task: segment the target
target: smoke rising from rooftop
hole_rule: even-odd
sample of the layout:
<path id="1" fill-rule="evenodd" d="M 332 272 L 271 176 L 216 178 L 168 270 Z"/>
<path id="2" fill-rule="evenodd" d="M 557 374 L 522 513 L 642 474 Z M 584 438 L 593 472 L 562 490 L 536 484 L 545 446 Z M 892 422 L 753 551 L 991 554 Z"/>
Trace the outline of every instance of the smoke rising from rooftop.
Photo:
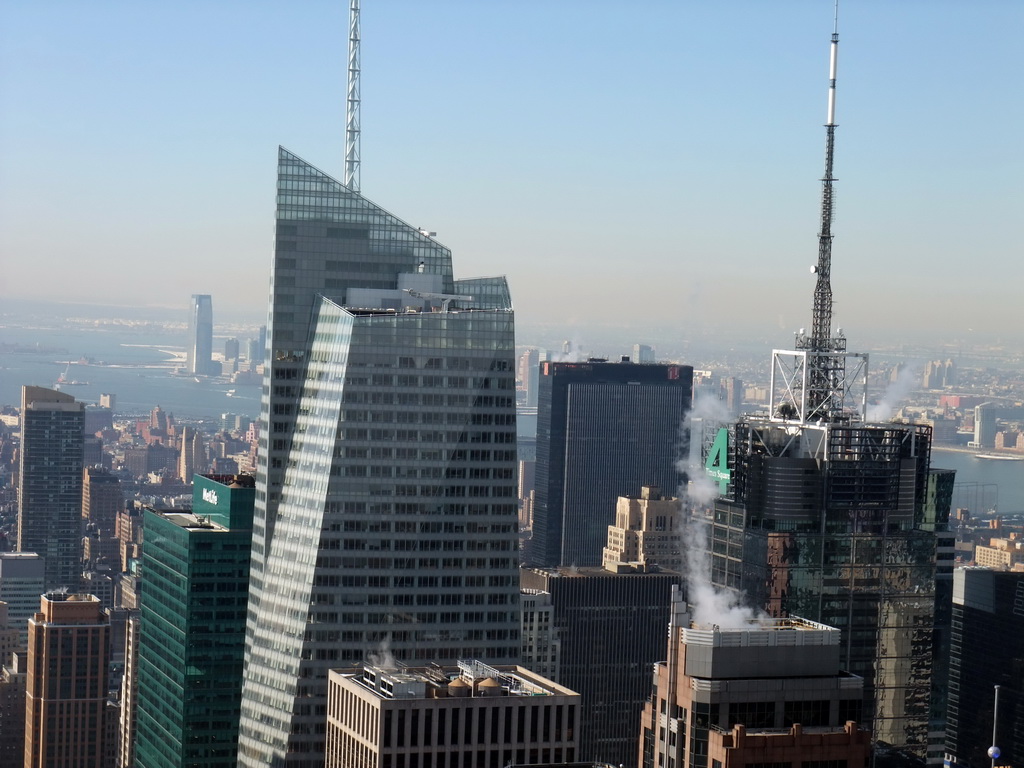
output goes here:
<path id="1" fill-rule="evenodd" d="M 707 514 L 718 495 L 718 487 L 700 464 L 700 450 L 688 451 L 679 465 L 690 481 L 679 490 L 680 501 L 684 506 L 681 531 L 686 555 L 686 579 L 692 621 L 702 625 L 716 625 L 722 628 L 743 628 L 752 622 L 765 617 L 763 613 L 743 604 L 743 593 L 718 587 L 712 583 L 710 552 L 708 537 L 709 522 Z M 699 446 L 705 423 L 726 425 L 730 417 L 724 403 L 713 397 L 697 398 L 684 424 L 685 433 Z"/>

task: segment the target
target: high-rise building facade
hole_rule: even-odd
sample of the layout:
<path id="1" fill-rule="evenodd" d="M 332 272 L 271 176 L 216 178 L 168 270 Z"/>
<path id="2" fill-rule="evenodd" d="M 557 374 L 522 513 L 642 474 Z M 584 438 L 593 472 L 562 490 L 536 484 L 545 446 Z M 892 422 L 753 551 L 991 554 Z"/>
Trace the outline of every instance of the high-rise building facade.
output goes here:
<path id="1" fill-rule="evenodd" d="M 373 768 L 377 766 L 416 766 L 446 768 L 558 764 L 577 764 L 579 695 L 523 667 L 509 666 L 492 667 L 472 659 L 459 662 L 458 669 L 430 668 L 385 668 L 369 665 L 357 670 L 333 670 L 330 675 L 326 768 Z"/>
<path id="2" fill-rule="evenodd" d="M 14 655 L 11 661 L 5 662 L 0 670 L 0 765 L 18 767 L 24 765 L 25 716 L 26 708 L 26 683 L 27 675 L 24 668 L 26 659 L 24 653 L 20 652 Z"/>
<path id="3" fill-rule="evenodd" d="M 206 471 L 206 450 L 202 431 L 188 426 L 182 428 L 177 473 L 182 482 L 187 483 L 191 482 L 194 474 Z"/>
<path id="4" fill-rule="evenodd" d="M 84 405 L 66 393 L 34 386 L 23 386 L 21 407 L 22 439 L 18 491 L 18 551 L 38 553 L 44 560 L 44 590 L 67 589 L 77 591 L 79 584 L 81 553 L 84 422 Z"/>
<path id="5" fill-rule="evenodd" d="M 561 645 L 556 624 L 554 607 L 551 594 L 542 590 L 526 588 L 521 590 L 521 629 L 523 665 L 540 675 L 556 681 L 560 676 Z"/>
<path id="6" fill-rule="evenodd" d="M 877 741 L 925 757 L 928 738 L 934 640 L 938 531 L 944 527 L 950 507 L 930 513 L 926 504 L 930 458 L 930 428 L 919 425 L 852 423 L 795 423 L 747 417 L 721 430 L 706 463 L 726 489 L 715 502 L 709 542 L 713 583 L 744 592 L 751 604 L 764 609 L 773 617 L 801 616 L 841 629 L 845 635 L 842 650 L 842 668 L 864 678 L 865 718 Z"/>
<path id="7" fill-rule="evenodd" d="M 527 564 L 538 567 L 600 566 L 609 525 L 614 525 L 617 497 L 637 495 L 643 485 L 675 490 L 683 478 L 677 466 L 681 456 L 683 420 L 691 402 L 693 368 L 679 365 L 640 365 L 627 362 L 612 363 L 594 360 L 584 363 L 542 362 L 540 370 L 535 504 L 532 537 L 527 548 Z"/>
<path id="8" fill-rule="evenodd" d="M 19 648 L 27 648 L 28 622 L 38 610 L 40 597 L 45 593 L 45 563 L 41 556 L 32 552 L 0 552 L 0 599 L 7 604 L 8 624 L 19 631 Z"/>
<path id="9" fill-rule="evenodd" d="M 948 763 L 975 768 L 987 768 L 991 765 L 1016 766 L 1024 764 L 1024 572 L 1002 572 L 981 568 L 957 568 L 954 573 L 953 609 L 946 750 Z M 998 760 L 992 760 L 986 752 L 995 744 L 1002 754 Z M 1000 686 L 997 718 L 995 689 Z M 993 743 L 993 719 L 997 721 Z"/>
<path id="10" fill-rule="evenodd" d="M 215 371 L 212 359 L 213 345 L 213 318 L 212 297 L 208 295 L 194 294 L 191 298 L 188 328 L 187 355 L 187 366 L 190 373 L 197 375 L 212 375 L 219 372 L 219 365 Z"/>
<path id="11" fill-rule="evenodd" d="M 610 572 L 599 568 L 533 569 L 522 570 L 522 588 L 548 593 L 553 609 L 553 623 L 560 656 L 556 681 L 581 695 L 581 710 L 579 759 L 629 766 L 634 764 L 640 713 L 650 694 L 651 664 L 664 658 L 666 629 L 670 616 L 671 597 L 680 580 L 678 574 L 651 572 Z"/>
<path id="12" fill-rule="evenodd" d="M 106 536 L 114 536 L 117 515 L 124 503 L 124 498 L 119 478 L 108 471 L 97 467 L 86 467 L 83 476 L 82 516 L 88 523 L 92 523 Z"/>
<path id="13" fill-rule="evenodd" d="M 41 598 L 40 609 L 30 621 L 26 690 L 25 746 L 25 768 L 47 768 L 51 766 L 75 766 L 79 768 L 104 768 L 105 748 L 105 713 L 108 693 L 109 621 L 97 598 L 91 595 L 50 593 Z"/>
<path id="14" fill-rule="evenodd" d="M 135 768 L 176 768 L 198 764 L 210 768 L 231 768 L 235 766 L 248 585 L 252 514 L 255 491 L 253 477 L 234 477 L 196 476 L 192 512 L 147 509 L 144 514 L 143 570 L 139 648 L 135 664 Z"/>
<path id="15" fill-rule="evenodd" d="M 359 663 L 374 651 L 412 661 L 447 663 L 473 656 L 504 664 L 519 658 L 513 312 L 505 278 L 454 280 L 449 250 L 282 148 L 279 155 L 277 227 L 263 399 L 239 753 L 241 766 L 322 766 L 328 668 Z"/>
<path id="16" fill-rule="evenodd" d="M 757 622 L 735 627 L 690 624 L 686 613 L 677 613 L 669 634 L 667 660 L 656 663 L 654 670 L 655 691 L 642 712 L 637 764 L 642 768 L 742 768 L 746 766 L 863 767 L 871 754 L 871 733 L 858 727 L 862 702 L 862 679 L 841 669 L 840 656 L 841 633 L 836 629 L 797 618 Z"/>
<path id="17" fill-rule="evenodd" d="M 682 506 L 679 498 L 665 495 L 656 487 L 644 486 L 638 496 L 624 496 L 617 499 L 615 523 L 608 526 L 607 543 L 603 551 L 603 568 L 613 571 L 618 567 L 633 564 L 643 564 L 681 573 L 685 571 L 683 525 L 684 519 Z"/>

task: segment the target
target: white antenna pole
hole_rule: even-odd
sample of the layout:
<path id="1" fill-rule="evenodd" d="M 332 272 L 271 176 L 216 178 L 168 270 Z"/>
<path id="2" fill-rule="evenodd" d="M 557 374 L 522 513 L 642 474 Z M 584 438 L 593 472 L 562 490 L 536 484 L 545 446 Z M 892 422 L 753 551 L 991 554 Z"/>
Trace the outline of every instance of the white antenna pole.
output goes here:
<path id="1" fill-rule="evenodd" d="M 350 24 L 347 93 L 346 119 L 345 166 L 344 186 L 358 193 L 360 184 L 360 88 L 359 84 L 360 70 L 359 46 L 360 40 L 359 9 L 359 0 L 350 0 Z"/>

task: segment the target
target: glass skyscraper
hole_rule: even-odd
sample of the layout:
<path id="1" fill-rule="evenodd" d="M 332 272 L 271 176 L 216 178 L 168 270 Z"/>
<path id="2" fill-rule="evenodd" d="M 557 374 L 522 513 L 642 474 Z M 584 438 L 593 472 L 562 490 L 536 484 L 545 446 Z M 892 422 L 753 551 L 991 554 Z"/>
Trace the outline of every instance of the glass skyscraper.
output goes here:
<path id="1" fill-rule="evenodd" d="M 678 468 L 683 442 L 683 421 L 691 403 L 693 371 L 691 366 L 654 364 L 612 363 L 602 360 L 540 363 L 536 476 L 536 494 L 532 538 L 527 548 L 527 564 L 538 567 L 600 566 L 609 526 L 614 524 L 619 496 L 639 496 L 643 486 L 657 486 L 672 495 L 684 477 Z"/>
<path id="2" fill-rule="evenodd" d="M 197 295 L 191 297 L 188 331 L 187 359 L 189 372 L 198 375 L 212 375 L 220 372 L 219 365 L 215 371 L 212 360 L 213 340 L 213 320 L 212 299 L 210 295 Z"/>
<path id="3" fill-rule="evenodd" d="M 748 417 L 718 431 L 727 438 L 721 452 L 709 455 L 725 494 L 715 501 L 710 536 L 712 582 L 743 592 L 751 603 L 775 617 L 800 616 L 843 630 L 842 668 L 864 678 L 865 720 L 877 742 L 923 758 L 927 752 L 936 621 L 936 584 L 938 548 L 949 513 L 950 494 L 935 492 L 930 465 L 931 427 L 919 425 L 852 423 L 799 424 Z M 941 471 L 943 487 L 952 484 L 952 473 Z"/>
<path id="4" fill-rule="evenodd" d="M 952 605 L 952 635 L 949 682 L 948 723 L 946 733 L 947 764 L 983 768 L 993 765 L 1018 766 L 1024 764 L 1024 611 L 1024 572 L 1001 571 L 972 567 L 955 569 Z M 998 760 L 992 760 L 986 752 L 994 744 L 1002 753 Z M 997 708 L 994 688 L 997 684 L 1000 688 Z M 993 742 L 993 718 L 998 719 Z"/>
<path id="5" fill-rule="evenodd" d="M 392 657 L 422 664 L 477 657 L 493 664 L 515 663 L 519 655 L 513 311 L 505 278 L 454 280 L 450 250 L 282 148 L 279 155 L 277 225 L 265 368 L 239 753 L 239 766 L 311 766 L 323 765 L 327 670 L 371 659 L 387 664 Z"/>
<path id="6" fill-rule="evenodd" d="M 254 491 L 252 476 L 194 476 L 193 510 L 144 510 L 143 578 L 140 603 L 141 621 L 137 666 L 137 732 L 133 768 L 171 768 L 200 765 L 210 768 L 235 768 L 244 643 Z"/>

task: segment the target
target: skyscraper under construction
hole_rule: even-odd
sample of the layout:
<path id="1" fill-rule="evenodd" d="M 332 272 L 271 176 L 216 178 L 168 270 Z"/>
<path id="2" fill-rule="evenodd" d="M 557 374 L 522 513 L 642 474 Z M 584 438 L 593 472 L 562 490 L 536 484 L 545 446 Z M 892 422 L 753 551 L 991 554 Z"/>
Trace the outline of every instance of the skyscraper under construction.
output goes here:
<path id="1" fill-rule="evenodd" d="M 865 719 L 877 742 L 924 759 L 928 741 L 935 627 L 937 553 L 951 498 L 952 473 L 931 470 L 931 430 L 927 426 L 869 422 L 866 409 L 867 355 L 848 352 L 842 330 L 832 328 L 831 241 L 835 95 L 838 34 L 832 33 L 826 155 L 811 333 L 799 332 L 794 350 L 774 350 L 769 413 L 745 417 L 705 435 L 704 454 L 707 473 L 718 485 L 709 540 L 713 583 L 745 592 L 750 602 L 767 610 L 773 617 L 800 616 L 842 629 L 841 659 L 845 670 L 865 678 Z"/>

